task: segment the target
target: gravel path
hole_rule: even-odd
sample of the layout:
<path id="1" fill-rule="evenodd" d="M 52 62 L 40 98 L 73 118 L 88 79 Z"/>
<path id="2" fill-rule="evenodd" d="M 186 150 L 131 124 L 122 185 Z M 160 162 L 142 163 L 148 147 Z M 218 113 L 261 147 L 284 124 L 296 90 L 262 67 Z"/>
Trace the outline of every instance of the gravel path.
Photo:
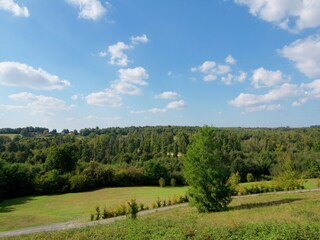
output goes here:
<path id="1" fill-rule="evenodd" d="M 21 229 L 17 230 L 2 232 L 0 232 L 0 238 L 17 236 L 37 233 L 44 232 L 62 230 L 78 228 L 97 225 L 113 223 L 114 222 L 126 219 L 126 216 L 118 216 L 120 217 L 115 217 L 113 218 L 96 221 L 86 222 L 75 222 L 75 221 L 53 224 L 44 226 L 40 226 Z M 186 203 L 170 206 L 155 209 L 147 210 L 138 213 L 138 216 L 142 216 L 152 214 L 158 212 L 166 211 L 172 209 L 176 208 L 185 207 L 189 204 Z"/>
<path id="2" fill-rule="evenodd" d="M 120 216 L 112 218 L 97 221 L 85 222 L 76 222 L 74 221 L 54 224 L 43 226 L 34 227 L 17 230 L 2 232 L 0 232 L 0 238 L 17 236 L 37 233 L 44 232 L 62 230 L 78 228 L 97 225 L 106 224 L 112 223 L 117 221 L 124 220 L 127 216 Z M 272 195 L 276 194 L 278 195 L 295 193 L 316 192 L 320 192 L 320 188 L 316 189 L 306 190 L 300 190 L 280 192 L 275 192 L 256 194 L 247 195 L 241 196 L 236 196 L 232 198 L 252 197 L 262 195 Z M 184 204 L 174 205 L 156 209 L 146 210 L 138 213 L 138 216 L 142 216 L 152 214 L 158 212 L 165 211 L 176 208 L 185 207 L 189 204 L 185 203 Z"/>

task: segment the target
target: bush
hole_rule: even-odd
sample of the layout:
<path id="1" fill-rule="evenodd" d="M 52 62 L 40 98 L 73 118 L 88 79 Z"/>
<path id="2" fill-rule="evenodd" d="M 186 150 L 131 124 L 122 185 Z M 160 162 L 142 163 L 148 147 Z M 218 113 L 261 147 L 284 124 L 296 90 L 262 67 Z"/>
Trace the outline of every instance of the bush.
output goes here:
<path id="1" fill-rule="evenodd" d="M 159 180 L 159 183 L 160 187 L 165 187 L 166 183 L 165 179 L 161 177 Z"/>
<path id="2" fill-rule="evenodd" d="M 247 182 L 254 182 L 254 177 L 252 173 L 247 173 L 246 178 Z"/>
<path id="3" fill-rule="evenodd" d="M 131 219 L 135 219 L 137 218 L 137 214 L 139 211 L 139 206 L 137 202 L 136 203 L 136 199 L 131 199 L 131 201 L 129 202 L 127 202 L 129 206 L 129 211 L 130 217 Z"/>
<path id="4" fill-rule="evenodd" d="M 175 178 L 171 178 L 170 183 L 171 186 L 175 187 L 176 185 L 176 179 Z"/>

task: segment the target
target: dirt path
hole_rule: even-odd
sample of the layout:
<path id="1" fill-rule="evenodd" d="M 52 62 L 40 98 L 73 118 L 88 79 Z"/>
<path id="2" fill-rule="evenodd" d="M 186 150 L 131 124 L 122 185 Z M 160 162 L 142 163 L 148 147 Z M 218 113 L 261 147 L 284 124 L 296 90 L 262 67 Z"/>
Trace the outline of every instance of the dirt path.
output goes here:
<path id="1" fill-rule="evenodd" d="M 21 229 L 17 230 L 2 232 L 0 232 L 0 238 L 17 236 L 37 233 L 44 232 L 71 229 L 84 227 L 105 224 L 107 224 L 126 219 L 126 216 L 118 216 L 120 217 L 115 217 L 113 218 L 96 221 L 88 222 L 75 222 L 75 221 L 53 224 L 44 226 L 40 226 Z M 147 210 L 138 213 L 138 216 L 142 216 L 152 214 L 158 212 L 166 211 L 172 209 L 176 208 L 185 207 L 189 204 L 186 203 L 170 206 L 155 209 Z"/>
<path id="2" fill-rule="evenodd" d="M 0 238 L 17 236 L 37 233 L 44 232 L 71 229 L 84 227 L 112 223 L 117 221 L 124 220 L 127 216 L 121 216 L 103 220 L 88 222 L 75 222 L 75 221 L 53 224 L 44 226 L 40 226 L 11 231 L 0 232 Z M 282 192 L 275 192 L 256 194 L 247 195 L 241 196 L 236 196 L 232 198 L 252 197 L 262 195 L 272 195 L 276 194 L 278 195 L 295 193 L 314 192 L 320 192 L 320 187 L 319 189 L 303 190 L 290 191 Z M 146 210 L 138 213 L 138 216 L 142 216 L 152 214 L 158 212 L 165 211 L 176 208 L 185 207 L 189 204 L 185 203 L 182 204 L 171 206 L 156 209 Z"/>

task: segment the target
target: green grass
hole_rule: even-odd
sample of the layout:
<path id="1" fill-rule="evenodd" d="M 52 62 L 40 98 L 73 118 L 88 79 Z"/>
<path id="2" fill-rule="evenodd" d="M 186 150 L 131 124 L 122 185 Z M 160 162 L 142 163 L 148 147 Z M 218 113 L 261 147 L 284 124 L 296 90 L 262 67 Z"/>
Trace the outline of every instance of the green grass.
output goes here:
<path id="1" fill-rule="evenodd" d="M 21 237 L 16 239 L 105 239 L 195 239 L 286 239 L 309 239 L 307 240 L 319 239 L 320 233 L 320 192 L 308 192 L 306 193 L 284 194 L 249 196 L 234 199 L 231 204 L 229 211 L 216 213 L 198 213 L 195 208 L 190 207 L 175 209 L 164 212 L 159 212 L 149 216 L 139 217 L 136 221 L 130 220 L 121 221 L 111 224 L 57 232 L 45 233 Z"/>
<path id="2" fill-rule="evenodd" d="M 9 137 L 11 139 L 15 139 L 13 138 L 19 135 L 21 134 L 0 134 L 0 138 L 1 136 L 5 137 Z"/>
<path id="3" fill-rule="evenodd" d="M 175 196 L 185 195 L 187 188 L 185 187 L 167 187 L 163 188 L 157 187 L 125 187 L 123 188 L 107 188 L 95 191 L 80 193 L 72 193 L 59 195 L 43 196 L 34 196 L 12 199 L 0 203 L 0 231 L 6 231 L 28 227 L 75 220 L 80 221 L 89 221 L 91 213 L 94 213 L 94 209 L 98 204 L 101 208 L 105 206 L 110 207 L 125 203 L 132 198 L 136 198 L 138 202 L 142 202 L 148 205 L 156 201 L 157 197 L 166 198 Z"/>
<path id="4" fill-rule="evenodd" d="M 306 179 L 306 181 L 304 185 L 305 187 L 305 189 L 312 189 L 319 188 L 320 186 L 318 186 L 318 182 L 319 180 L 315 178 L 313 179 Z"/>

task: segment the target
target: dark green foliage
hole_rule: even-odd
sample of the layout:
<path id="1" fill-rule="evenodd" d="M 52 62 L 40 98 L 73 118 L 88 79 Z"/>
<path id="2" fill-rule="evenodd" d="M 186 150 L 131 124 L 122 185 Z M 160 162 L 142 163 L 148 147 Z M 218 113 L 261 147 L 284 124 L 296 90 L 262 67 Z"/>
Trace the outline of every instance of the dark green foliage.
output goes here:
<path id="1" fill-rule="evenodd" d="M 96 215 L 95 220 L 100 220 L 101 216 L 100 207 L 98 206 L 97 205 L 95 209 L 96 211 Z"/>
<path id="2" fill-rule="evenodd" d="M 137 217 L 137 215 L 139 211 L 139 206 L 136 200 L 137 199 L 131 199 L 131 201 L 129 202 L 127 202 L 129 206 L 129 210 L 130 218 L 132 219 L 136 219 Z"/>
<path id="3" fill-rule="evenodd" d="M 223 139 L 219 138 L 219 135 L 224 133 L 209 127 L 202 127 L 194 137 L 193 141 L 189 147 L 186 155 L 184 161 L 185 168 L 184 169 L 185 177 L 190 186 L 189 192 L 191 199 L 191 203 L 197 207 L 198 211 L 202 212 L 215 211 L 221 211 L 226 209 L 228 204 L 231 200 L 231 195 L 232 191 L 227 184 L 229 174 L 227 165 L 224 161 L 224 157 L 221 151 L 223 148 Z"/>
<path id="4" fill-rule="evenodd" d="M 145 176 L 151 181 L 149 182 L 155 185 L 158 185 L 160 177 L 161 178 L 166 179 L 168 176 L 167 169 L 159 162 L 154 160 L 150 160 L 150 161 L 145 162 L 144 166 Z"/>

